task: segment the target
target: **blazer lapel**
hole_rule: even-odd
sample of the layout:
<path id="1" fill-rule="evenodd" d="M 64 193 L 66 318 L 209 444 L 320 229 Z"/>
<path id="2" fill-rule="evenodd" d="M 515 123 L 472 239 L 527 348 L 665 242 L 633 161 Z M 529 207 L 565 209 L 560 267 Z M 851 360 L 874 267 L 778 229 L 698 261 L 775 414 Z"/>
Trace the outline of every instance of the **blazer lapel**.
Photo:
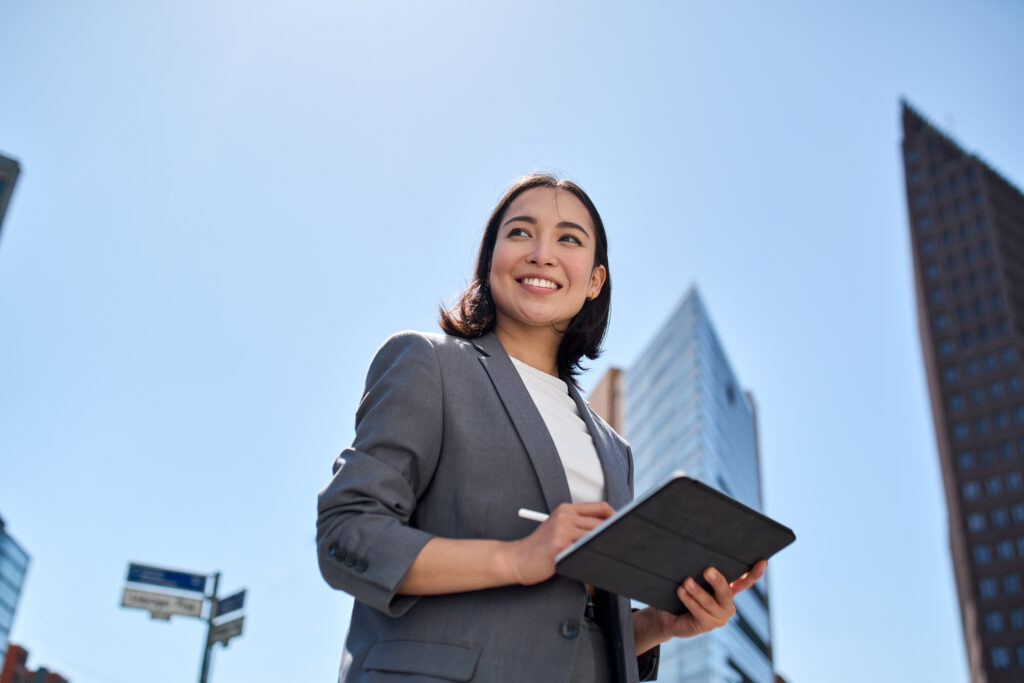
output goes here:
<path id="1" fill-rule="evenodd" d="M 549 513 L 562 502 L 572 502 L 564 469 L 554 444 L 543 420 L 512 362 L 497 338 L 492 332 L 471 342 L 486 355 L 480 357 L 480 361 L 490 378 L 522 442 L 536 472 Z"/>
<path id="2" fill-rule="evenodd" d="M 628 465 L 625 454 L 621 451 L 613 436 L 604 425 L 596 421 L 589 406 L 583 399 L 573 383 L 568 381 L 569 390 L 592 437 L 601 463 L 605 479 L 606 499 L 613 508 L 618 509 L 632 500 L 627 480 L 628 474 Z"/>

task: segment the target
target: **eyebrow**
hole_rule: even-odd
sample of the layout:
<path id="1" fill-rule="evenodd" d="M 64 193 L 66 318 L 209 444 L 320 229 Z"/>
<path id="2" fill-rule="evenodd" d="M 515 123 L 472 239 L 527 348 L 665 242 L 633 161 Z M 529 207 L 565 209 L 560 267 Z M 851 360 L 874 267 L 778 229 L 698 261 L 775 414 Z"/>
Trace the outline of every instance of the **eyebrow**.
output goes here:
<path id="1" fill-rule="evenodd" d="M 579 230 L 588 237 L 590 236 L 586 229 L 575 223 L 567 221 L 561 221 L 555 226 L 558 228 L 567 228 Z M 509 223 L 516 221 L 521 221 L 529 223 L 533 225 L 537 225 L 537 220 L 530 216 L 515 216 L 504 221 L 503 227 Z"/>

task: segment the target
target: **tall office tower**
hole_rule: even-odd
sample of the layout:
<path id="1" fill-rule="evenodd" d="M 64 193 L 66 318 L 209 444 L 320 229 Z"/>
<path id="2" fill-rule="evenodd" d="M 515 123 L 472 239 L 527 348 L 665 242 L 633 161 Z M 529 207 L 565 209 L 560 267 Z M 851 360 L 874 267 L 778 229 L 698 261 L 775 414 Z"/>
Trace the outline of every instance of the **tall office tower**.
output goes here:
<path id="1" fill-rule="evenodd" d="M 18 599 L 28 566 L 29 556 L 13 539 L 6 531 L 4 521 L 0 517 L 0 664 L 4 661 L 6 655 L 9 633 L 17 605 Z"/>
<path id="2" fill-rule="evenodd" d="M 18 162 L 12 159 L 0 155 L 0 230 L 2 230 L 3 219 L 13 191 L 14 185 L 20 170 Z"/>
<path id="3" fill-rule="evenodd" d="M 902 107 L 903 153 L 920 335 L 949 516 L 949 536 L 971 677 L 973 683 L 995 683 L 1024 680 L 1024 426 L 1021 352 L 1024 339 L 1024 195 L 975 155 L 967 153 L 904 102 Z"/>
<path id="4" fill-rule="evenodd" d="M 638 495 L 677 468 L 755 509 L 761 509 L 761 499 L 755 407 L 750 393 L 743 393 L 718 340 L 696 288 L 692 288 L 632 366 L 620 374 L 615 369 L 604 377 L 590 397 L 591 406 L 631 442 L 635 467 L 635 490 Z M 664 683 L 774 683 L 767 590 L 763 580 L 736 598 L 737 614 L 725 627 L 691 639 L 677 639 L 663 645 L 658 680 Z M 619 404 L 615 397 L 621 385 L 622 425 L 601 411 Z"/>

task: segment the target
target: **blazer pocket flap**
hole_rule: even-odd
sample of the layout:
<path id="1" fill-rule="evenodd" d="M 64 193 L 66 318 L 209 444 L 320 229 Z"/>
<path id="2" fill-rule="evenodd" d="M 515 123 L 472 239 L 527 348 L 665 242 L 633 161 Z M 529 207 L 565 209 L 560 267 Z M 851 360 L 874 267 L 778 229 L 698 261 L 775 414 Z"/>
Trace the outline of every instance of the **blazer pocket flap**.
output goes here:
<path id="1" fill-rule="evenodd" d="M 479 647 L 474 646 L 432 641 L 408 640 L 389 640 L 376 642 L 367 654 L 363 664 L 365 670 L 427 675 L 447 680 L 461 682 L 469 681 L 473 676 L 480 653 Z"/>

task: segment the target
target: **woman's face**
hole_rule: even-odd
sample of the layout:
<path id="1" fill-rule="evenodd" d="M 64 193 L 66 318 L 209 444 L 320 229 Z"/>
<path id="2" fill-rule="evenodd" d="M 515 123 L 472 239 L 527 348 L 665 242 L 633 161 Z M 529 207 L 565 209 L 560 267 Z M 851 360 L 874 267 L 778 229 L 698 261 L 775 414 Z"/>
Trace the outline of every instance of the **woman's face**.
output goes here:
<path id="1" fill-rule="evenodd" d="M 582 307 L 586 299 L 597 297 L 607 275 L 604 266 L 595 266 L 596 233 L 589 212 L 580 200 L 570 192 L 547 187 L 526 190 L 511 202 L 501 217 L 492 258 L 488 283 L 496 306 L 496 327 L 509 331 L 513 328 L 552 327 L 563 330 Z"/>

